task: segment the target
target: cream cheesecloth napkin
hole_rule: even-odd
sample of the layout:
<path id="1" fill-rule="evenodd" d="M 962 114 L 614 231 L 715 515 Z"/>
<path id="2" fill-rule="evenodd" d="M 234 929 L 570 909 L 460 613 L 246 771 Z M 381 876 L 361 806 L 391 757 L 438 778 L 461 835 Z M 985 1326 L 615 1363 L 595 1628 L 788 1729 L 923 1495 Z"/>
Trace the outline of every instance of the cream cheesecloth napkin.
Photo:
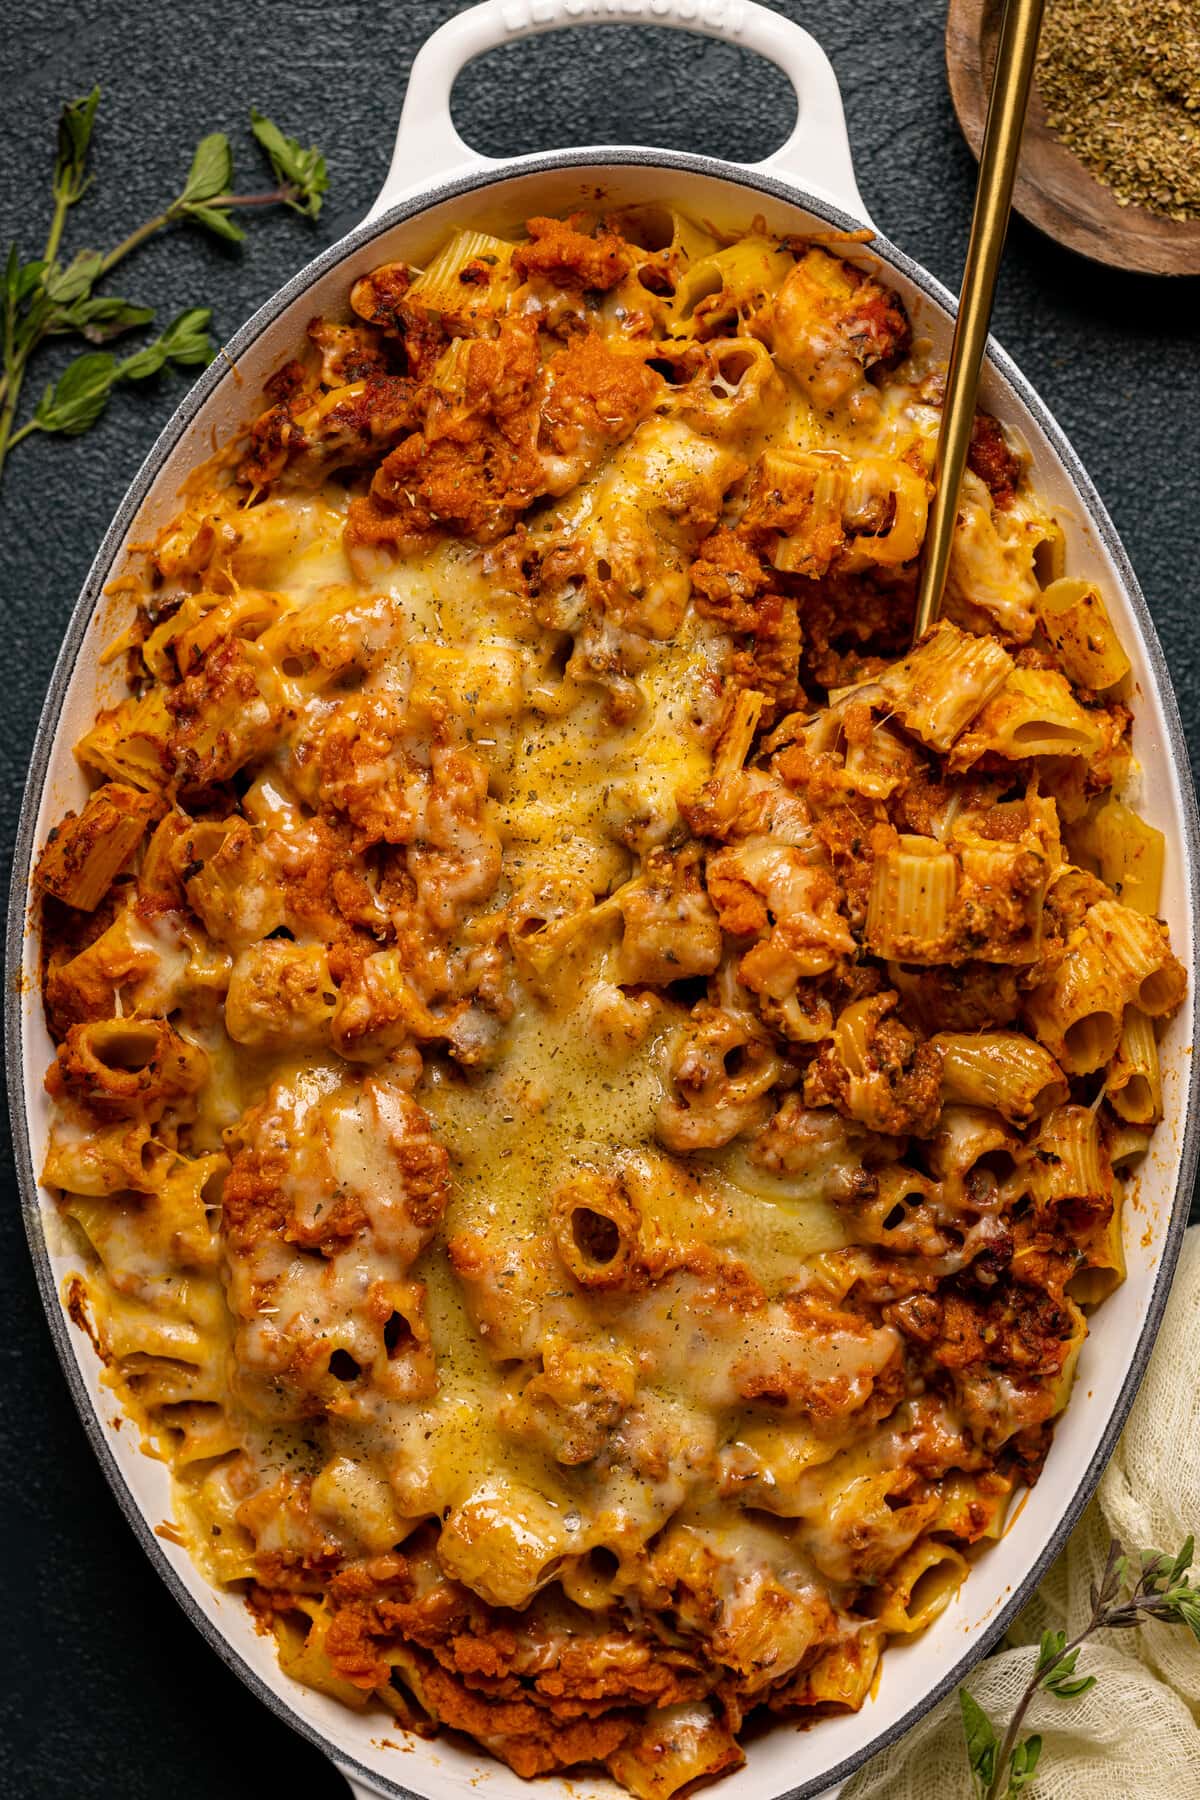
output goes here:
<path id="1" fill-rule="evenodd" d="M 1099 1578 L 1113 1534 L 1129 1549 L 1153 1548 L 1173 1554 L 1191 1532 L 1200 1537 L 1200 1225 L 1187 1232 L 1175 1281 L 1150 1367 L 1122 1437 L 1091 1504 L 1033 1599 L 1009 1631 L 1007 1647 L 984 1662 L 965 1684 L 1002 1733 L 1030 1677 L 1043 1629 L 1063 1629 L 1070 1639 L 1090 1617 L 1089 1586 Z M 1040 1800 L 1200 1800 L 1200 1645 L 1186 1627 L 1149 1621 L 1135 1630 L 1097 1634 L 1081 1650 L 1078 1674 L 1095 1674 L 1098 1685 L 1073 1701 L 1039 1692 L 1026 1716 L 1022 1735 L 1040 1731 L 1044 1741 L 1038 1772 L 1023 1797 Z M 874 1758 L 842 1788 L 842 1800 L 974 1800 L 956 1695 L 951 1695 L 896 1744 Z"/>

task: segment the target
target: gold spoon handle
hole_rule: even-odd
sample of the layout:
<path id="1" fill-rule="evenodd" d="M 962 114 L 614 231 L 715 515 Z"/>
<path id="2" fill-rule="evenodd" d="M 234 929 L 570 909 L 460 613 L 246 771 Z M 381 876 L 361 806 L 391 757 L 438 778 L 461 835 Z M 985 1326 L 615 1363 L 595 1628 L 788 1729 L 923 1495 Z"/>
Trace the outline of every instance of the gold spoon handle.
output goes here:
<path id="1" fill-rule="evenodd" d="M 923 550 L 913 641 L 924 635 L 940 613 L 958 507 L 959 493 L 970 444 L 979 374 L 985 351 L 997 277 L 1004 244 L 1045 0 L 1007 0 L 998 43 L 982 146 L 972 222 L 950 358 L 935 461 L 934 492 Z"/>

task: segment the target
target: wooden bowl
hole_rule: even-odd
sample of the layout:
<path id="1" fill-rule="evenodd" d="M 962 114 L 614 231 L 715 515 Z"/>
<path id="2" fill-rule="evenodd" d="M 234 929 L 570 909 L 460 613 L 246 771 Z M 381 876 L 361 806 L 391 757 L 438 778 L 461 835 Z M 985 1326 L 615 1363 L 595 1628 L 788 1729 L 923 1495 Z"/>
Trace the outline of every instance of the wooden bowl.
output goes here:
<path id="1" fill-rule="evenodd" d="M 1137 272 L 1174 275 L 1200 275 L 1200 221 L 1176 221 L 1137 206 L 1119 206 L 1115 197 L 1049 129 L 1044 105 L 1035 83 L 1030 101 L 1013 205 L 1025 218 L 1057 241 L 1098 262 Z M 947 73 L 956 116 L 974 155 L 979 156 L 1003 0 L 950 0 L 946 31 Z"/>

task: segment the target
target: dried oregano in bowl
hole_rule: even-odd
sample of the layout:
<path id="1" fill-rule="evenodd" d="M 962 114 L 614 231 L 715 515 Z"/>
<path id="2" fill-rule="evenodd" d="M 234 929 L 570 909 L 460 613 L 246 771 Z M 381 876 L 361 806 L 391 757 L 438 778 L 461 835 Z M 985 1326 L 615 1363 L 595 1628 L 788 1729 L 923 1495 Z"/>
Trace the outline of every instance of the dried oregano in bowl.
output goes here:
<path id="1" fill-rule="evenodd" d="M 1050 127 L 1097 178 L 1111 188 L 1119 204 L 1141 206 L 1176 220 L 1200 220 L 1200 0 L 1047 0 L 1036 76 Z"/>

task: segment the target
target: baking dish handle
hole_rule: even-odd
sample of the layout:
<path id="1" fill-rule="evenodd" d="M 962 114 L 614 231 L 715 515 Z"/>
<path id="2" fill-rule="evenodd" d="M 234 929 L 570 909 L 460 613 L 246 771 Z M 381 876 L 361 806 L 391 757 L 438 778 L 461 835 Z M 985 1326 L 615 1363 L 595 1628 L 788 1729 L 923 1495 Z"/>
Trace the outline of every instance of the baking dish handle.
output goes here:
<path id="1" fill-rule="evenodd" d="M 806 30 L 755 0 L 483 0 L 446 21 L 424 44 L 413 61 L 388 176 L 367 218 L 376 219 L 404 195 L 440 176 L 508 166 L 469 149 L 456 130 L 450 112 L 451 91 L 458 74 L 474 58 L 504 44 L 562 27 L 609 22 L 652 24 L 693 31 L 753 50 L 779 65 L 795 89 L 798 111 L 794 129 L 780 149 L 752 167 L 756 172 L 775 174 L 870 224 L 855 178 L 837 78 L 824 51 Z"/>

